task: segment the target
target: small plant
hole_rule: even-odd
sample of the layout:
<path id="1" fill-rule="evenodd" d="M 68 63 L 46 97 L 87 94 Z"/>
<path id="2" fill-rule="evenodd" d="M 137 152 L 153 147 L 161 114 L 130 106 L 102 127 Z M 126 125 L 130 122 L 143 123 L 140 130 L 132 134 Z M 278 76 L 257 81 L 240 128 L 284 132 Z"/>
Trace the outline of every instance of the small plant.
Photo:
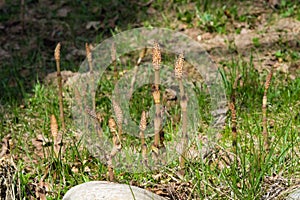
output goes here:
<path id="1" fill-rule="evenodd" d="M 241 76 L 238 75 L 235 80 L 233 85 L 232 90 L 231 101 L 229 105 L 229 108 L 231 112 L 231 119 L 232 125 L 231 123 L 232 139 L 232 146 L 234 149 L 236 154 L 237 140 L 237 126 L 236 109 L 235 107 L 236 103 L 236 90 L 239 79 L 240 81 Z"/>
<path id="2" fill-rule="evenodd" d="M 179 20 L 181 21 L 189 24 L 192 23 L 193 18 L 195 17 L 193 12 L 187 10 L 185 11 L 184 12 L 179 10 L 178 14 L 177 15 L 178 20 Z"/>
<path id="3" fill-rule="evenodd" d="M 226 31 L 226 22 L 227 18 L 225 15 L 223 10 L 221 9 L 222 10 L 217 9 L 215 14 L 207 11 L 203 12 L 201 12 L 199 8 L 196 8 L 196 14 L 198 21 L 198 25 L 206 31 L 210 32 L 225 33 Z"/>
<path id="4" fill-rule="evenodd" d="M 63 131 L 64 129 L 65 131 L 65 122 L 64 117 L 63 102 L 62 85 L 62 79 L 60 67 L 60 53 L 61 45 L 59 42 L 56 47 L 54 52 L 54 56 L 56 61 L 57 73 L 58 91 L 59 104 L 60 114 L 60 118 Z"/>
<path id="5" fill-rule="evenodd" d="M 261 46 L 259 38 L 256 37 L 252 39 L 253 45 L 258 48 L 259 47 Z"/>
<path id="6" fill-rule="evenodd" d="M 143 162 L 146 167 L 148 167 L 147 150 L 147 146 L 145 142 L 145 136 L 144 132 L 146 129 L 147 122 L 146 119 L 146 113 L 147 112 L 143 111 L 141 117 L 140 124 L 139 128 L 140 128 L 141 147 L 142 152 Z"/>
<path id="7" fill-rule="evenodd" d="M 112 136 L 113 145 L 114 145 L 109 155 L 105 156 L 107 157 L 107 164 L 109 176 L 109 180 L 113 182 L 115 180 L 114 175 L 113 165 L 112 161 L 115 155 L 121 150 L 122 146 L 120 138 L 117 130 L 117 126 L 114 119 L 112 118 L 110 118 L 108 124 L 110 131 L 113 137 Z"/>
<path id="8" fill-rule="evenodd" d="M 287 4 L 286 1 L 283 1 L 281 5 L 281 10 L 280 8 L 281 13 L 281 17 L 290 17 L 294 15 L 298 12 L 299 8 L 298 9 L 296 4 L 289 3 L 291 4 Z"/>
<path id="9" fill-rule="evenodd" d="M 91 93 L 94 94 L 95 92 L 95 86 L 94 73 L 93 69 L 92 56 L 91 49 L 88 43 L 85 44 L 86 52 L 86 57 L 88 62 L 90 75 L 91 81 Z M 95 98 L 93 98 L 92 106 L 93 112 L 95 112 L 96 106 Z"/>
<path id="10" fill-rule="evenodd" d="M 182 80 L 184 60 L 183 53 L 181 53 L 178 58 L 175 64 L 175 77 L 177 78 L 179 86 L 180 94 L 180 103 L 182 115 L 182 150 L 179 161 L 180 163 L 180 170 L 179 174 L 183 176 L 185 172 L 185 167 L 186 151 L 188 139 L 187 130 L 187 110 L 188 98 L 184 90 L 183 82 Z"/>
<path id="11" fill-rule="evenodd" d="M 263 132 L 262 132 L 264 139 L 264 145 L 266 150 L 269 150 L 269 139 L 267 127 L 267 95 L 268 89 L 270 85 L 273 73 L 273 71 L 271 70 L 266 79 L 264 90 L 264 92 L 262 104 L 262 109 L 263 117 L 262 122 Z"/>
<path id="12" fill-rule="evenodd" d="M 59 136 L 58 126 L 56 118 L 54 115 L 51 115 L 50 122 L 50 128 L 53 139 L 53 144 L 55 156 L 58 157 L 60 149 L 60 148 L 59 144 L 60 146 L 61 138 L 62 138 L 60 134 Z"/>
<path id="13" fill-rule="evenodd" d="M 118 137 L 121 142 L 122 132 L 122 128 L 123 118 L 123 114 L 122 110 L 120 106 L 117 102 L 113 100 L 112 103 L 113 107 L 116 117 L 118 129 Z"/>
<path id="14" fill-rule="evenodd" d="M 154 142 L 152 146 L 153 158 L 153 159 L 157 161 L 159 154 L 160 131 L 161 125 L 161 120 L 160 101 L 160 93 L 159 89 L 160 81 L 161 53 L 159 44 L 155 41 L 154 46 L 152 53 L 152 60 L 155 78 L 154 83 L 154 87 L 153 96 L 155 105 L 155 109 L 154 128 Z"/>

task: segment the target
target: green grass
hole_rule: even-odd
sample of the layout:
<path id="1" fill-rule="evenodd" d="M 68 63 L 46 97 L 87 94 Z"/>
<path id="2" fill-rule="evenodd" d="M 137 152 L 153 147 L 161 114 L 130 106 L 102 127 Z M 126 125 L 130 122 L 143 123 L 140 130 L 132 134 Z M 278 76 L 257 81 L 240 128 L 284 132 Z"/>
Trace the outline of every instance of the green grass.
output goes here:
<path id="1" fill-rule="evenodd" d="M 195 185 L 194 194 L 201 194 L 200 198 L 213 196 L 217 199 L 229 198 L 230 192 L 221 191 L 233 191 L 237 199 L 257 199 L 261 194 L 261 185 L 264 176 L 281 173 L 288 177 L 296 177 L 299 170 L 299 159 L 296 153 L 299 149 L 299 137 L 298 133 L 299 123 L 299 112 L 300 79 L 290 80 L 282 82 L 282 74 L 275 74 L 269 91 L 268 118 L 276 123 L 269 127 L 269 133 L 272 139 L 271 148 L 266 154 L 266 159 L 261 161 L 259 156 L 263 151 L 261 129 L 261 106 L 263 87 L 262 81 L 266 76 L 256 72 L 250 65 L 242 61 L 231 60 L 227 64 L 231 72 L 223 72 L 227 90 L 229 96 L 237 68 L 242 74 L 243 85 L 237 88 L 238 143 L 237 152 L 237 161 L 222 169 L 218 168 L 217 164 L 206 161 L 192 161 L 188 164 L 186 180 L 191 180 Z M 51 139 L 49 120 L 51 114 L 58 116 L 58 101 L 55 87 L 45 86 L 39 83 L 33 89 L 33 94 L 24 99 L 25 105 L 21 108 L 16 106 L 6 107 L 5 120 L 1 125 L 2 138 L 8 132 L 13 133 L 14 147 L 11 153 L 19 158 L 16 163 L 18 167 L 21 189 L 23 197 L 27 196 L 36 179 L 40 179 L 44 176 L 44 181 L 52 186 L 54 193 L 50 194 L 48 199 L 59 199 L 71 186 L 91 180 L 106 180 L 106 168 L 86 150 L 83 144 L 75 139 L 72 128 L 69 104 L 65 103 L 65 107 L 68 129 L 64 136 L 67 151 L 57 159 L 53 154 L 51 143 L 42 145 L 45 152 L 50 150 L 50 157 L 38 158 L 33 154 L 34 148 L 31 141 L 38 134 L 43 134 L 47 138 Z M 145 174 L 125 173 L 117 170 L 116 179 L 121 182 L 128 182 L 133 181 L 138 185 L 150 181 L 156 182 L 151 177 L 152 172 Z M 220 145 L 229 152 L 231 138 L 229 117 Z M 111 91 L 110 84 L 103 84 L 99 89 Z M 141 108 L 133 106 L 131 111 L 133 115 L 140 112 Z M 110 107 L 110 101 L 105 101 L 97 107 Z M 204 108 L 208 104 L 199 98 L 199 106 Z M 137 98 L 146 95 L 142 91 L 135 94 Z M 87 166 L 91 170 L 88 172 L 84 171 Z M 78 170 L 78 172 L 72 172 L 72 168 Z M 61 183 L 64 183 L 67 187 L 63 187 Z M 102 101 L 103 97 L 97 100 Z M 24 137 L 27 138 L 24 144 Z M 256 89 L 252 90 L 255 85 Z"/>
<path id="2" fill-rule="evenodd" d="M 300 178 L 299 148 L 300 142 L 299 132 L 300 124 L 300 83 L 299 72 L 295 72 L 295 79 L 289 79 L 287 75 L 276 71 L 268 93 L 268 129 L 271 141 L 270 151 L 265 152 L 262 139 L 262 116 L 261 105 L 267 71 L 257 72 L 252 61 L 246 62 L 241 56 L 220 63 L 220 70 L 229 100 L 232 92 L 232 86 L 238 72 L 242 77 L 237 88 L 236 98 L 238 141 L 236 149 L 231 148 L 231 129 L 230 112 L 218 145 L 222 153 L 233 155 L 233 162 L 226 164 L 217 154 L 204 160 L 189 160 L 186 165 L 186 175 L 181 182 L 190 182 L 190 199 L 259 199 L 263 193 L 262 188 L 264 176 L 280 173 L 285 178 Z M 58 120 L 59 110 L 56 85 L 45 85 L 40 80 L 50 71 L 54 71 L 53 49 L 56 39 L 51 45 L 45 44 L 42 30 L 37 37 L 35 48 L 27 48 L 30 44 L 29 39 L 34 36 L 28 33 L 19 41 L 22 51 L 14 53 L 12 57 L 2 62 L 1 75 L 0 139 L 10 133 L 12 137 L 11 153 L 18 168 L 17 175 L 21 193 L 20 199 L 28 199 L 31 195 L 35 197 L 35 187 L 40 181 L 50 187 L 46 199 L 60 199 L 73 186 L 90 180 L 108 180 L 107 167 L 88 151 L 83 141 L 77 140 L 72 120 L 71 104 L 65 100 L 64 104 L 67 129 L 63 136 L 64 152 L 55 157 L 50 129 L 50 117 L 53 113 Z M 98 42 L 131 26 L 135 18 L 139 18 L 141 24 L 149 26 L 160 26 L 175 28 L 179 24 L 186 24 L 190 27 L 195 27 L 204 31 L 225 34 L 231 31 L 226 29 L 229 19 L 223 12 L 228 11 L 234 20 L 253 24 L 253 16 L 243 15 L 239 16 L 237 12 L 239 8 L 228 3 L 223 5 L 219 0 L 216 5 L 206 1 L 199 3 L 192 1 L 174 1 L 168 4 L 161 1 L 155 1 L 152 6 L 158 12 L 149 18 L 145 14 L 148 7 L 144 7 L 134 16 L 127 12 L 119 17 L 115 27 L 108 27 L 110 16 L 104 17 L 109 10 L 127 5 L 125 1 L 120 1 L 108 9 L 109 0 L 100 4 L 96 3 L 68 2 L 67 4 L 76 10 L 67 17 L 66 23 L 70 25 L 69 37 L 62 52 L 62 68 L 76 71 L 80 62 L 85 58 L 81 56 L 67 60 L 68 51 L 71 47 L 83 49 L 83 43 L 91 40 L 90 35 Z M 179 179 L 176 173 L 178 169 L 178 160 L 174 160 L 159 171 L 131 173 L 116 168 L 115 176 L 118 182 L 153 188 Z M 98 85 L 96 102 L 98 111 L 104 116 L 102 127 L 106 135 L 110 137 L 107 122 L 111 114 L 111 93 L 114 88 L 113 68 L 111 66 L 105 73 Z M 130 102 L 130 115 L 138 124 L 142 110 L 148 110 L 152 102 L 150 86 L 146 86 L 136 90 Z M 207 132 L 211 117 L 209 113 L 209 94 L 196 88 L 200 119 L 199 133 L 203 134 Z M 300 57 L 297 49 L 290 49 L 287 43 L 277 44 L 281 47 L 275 54 L 276 59 L 283 59 L 283 62 L 297 62 Z M 299 4 L 284 0 L 282 7 L 277 11 L 281 17 L 293 17 L 299 19 Z M 103 19 L 105 30 L 88 30 L 86 34 L 81 33 L 86 28 L 77 25 L 84 21 L 93 21 Z M 167 117 L 164 128 L 166 140 L 170 141 L 175 138 L 179 125 L 172 123 L 172 119 Z M 20 7 L 16 2 L 7 2 L 11 6 L 0 19 L 1 23 L 18 17 Z M 122 70 L 130 70 L 134 66 L 137 55 L 128 55 L 129 61 L 122 65 Z M 124 147 L 134 144 L 138 145 L 140 140 L 128 135 Z M 39 141 L 41 149 L 37 149 L 33 140 L 41 133 L 48 141 Z M 181 113 L 178 104 L 169 110 L 172 117 Z M 163 58 L 171 65 L 175 56 L 167 56 Z M 51 11 L 51 19 L 59 20 L 56 16 L 56 11 Z M 253 40 L 254 46 L 260 48 L 259 41 Z M 148 147 L 152 144 L 152 138 L 146 140 Z M 63 34 L 56 40 L 65 40 Z M 37 28 L 29 22 L 28 27 Z M 26 76 L 26 69 L 31 72 Z M 64 87 L 64 94 L 69 91 Z M 158 173 L 162 178 L 155 178 Z M 135 5 L 134 9 L 138 10 L 139 6 Z M 266 156 L 262 160 L 261 155 Z"/>
<path id="3" fill-rule="evenodd" d="M 269 92 L 268 115 L 268 119 L 275 121 L 275 125 L 269 126 L 269 133 L 272 139 L 271 147 L 270 151 L 266 153 L 264 160 L 260 160 L 260 155 L 265 151 L 262 144 L 261 113 L 261 106 L 263 86 L 260 82 L 260 76 L 252 69 L 247 72 L 242 73 L 243 86 L 237 89 L 238 140 L 237 153 L 237 159 L 228 166 L 221 170 L 214 166 L 207 163 L 201 163 L 197 165 L 191 164 L 191 177 L 197 177 L 196 180 L 199 184 L 198 193 L 204 195 L 200 198 L 215 196 L 213 197 L 217 199 L 228 199 L 232 198 L 243 199 L 259 199 L 261 194 L 261 186 L 264 176 L 269 175 L 283 173 L 287 177 L 292 177 L 299 172 L 299 155 L 294 153 L 298 151 L 299 137 L 297 130 L 299 126 L 298 112 L 299 108 L 299 86 L 300 80 L 299 78 L 284 85 L 280 82 L 280 74 L 275 75 Z M 223 135 L 221 146 L 226 149 L 230 148 L 231 134 L 230 129 L 225 128 Z M 251 69 L 250 66 L 237 65 L 233 61 L 227 65 L 231 67 L 233 72 L 237 66 L 241 72 L 242 68 Z M 226 77 L 227 89 L 230 91 L 233 80 L 236 75 L 230 76 L 228 73 Z M 225 195 L 229 195 L 228 190 L 233 191 L 235 195 L 230 197 Z M 282 113 L 289 113 L 288 116 Z M 234 78 L 230 82 L 230 77 Z M 254 85 L 256 89 L 253 90 Z"/>

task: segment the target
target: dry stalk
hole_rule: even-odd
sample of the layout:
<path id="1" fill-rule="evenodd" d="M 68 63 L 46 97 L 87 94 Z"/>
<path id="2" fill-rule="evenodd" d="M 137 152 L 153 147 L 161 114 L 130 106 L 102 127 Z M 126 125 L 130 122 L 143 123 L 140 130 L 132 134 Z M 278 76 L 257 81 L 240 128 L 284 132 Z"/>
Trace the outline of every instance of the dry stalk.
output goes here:
<path id="1" fill-rule="evenodd" d="M 82 98 L 77 87 L 74 87 L 74 94 L 76 102 L 79 108 L 79 111 L 82 112 L 83 108 Z"/>
<path id="2" fill-rule="evenodd" d="M 229 108 L 231 112 L 231 121 L 232 125 L 231 123 L 232 128 L 231 126 L 232 136 L 232 146 L 235 150 L 236 149 L 237 141 L 237 130 L 236 125 L 237 127 L 236 113 L 235 104 L 236 103 L 232 102 L 229 104 Z"/>
<path id="3" fill-rule="evenodd" d="M 95 85 L 94 74 L 92 60 L 92 55 L 90 47 L 88 44 L 88 43 L 85 44 L 86 50 L 86 55 L 89 67 L 90 76 L 91 84 L 91 93 L 94 94 L 95 92 Z M 93 110 L 94 112 L 96 109 L 96 105 L 95 98 L 92 98 Z"/>
<path id="4" fill-rule="evenodd" d="M 154 121 L 154 142 L 152 146 L 153 159 L 156 161 L 157 161 L 159 155 L 159 151 L 160 133 L 161 120 L 160 103 L 160 91 L 158 90 L 154 90 L 153 95 L 155 105 L 156 109 L 156 111 Z"/>
<path id="5" fill-rule="evenodd" d="M 119 104 L 113 100 L 112 99 L 112 103 L 113 107 L 116 117 L 118 128 L 118 136 L 121 142 L 122 133 L 122 129 L 123 117 L 123 113 L 121 108 Z"/>
<path id="6" fill-rule="evenodd" d="M 100 113 L 96 113 L 95 111 L 88 109 L 90 108 L 85 108 L 85 112 L 95 121 L 95 129 L 97 133 L 100 138 L 103 136 L 103 132 L 101 126 L 102 118 Z"/>
<path id="7" fill-rule="evenodd" d="M 141 147 L 142 151 L 143 162 L 146 167 L 148 167 L 147 150 L 147 146 L 145 142 L 145 136 L 144 132 L 146 129 L 147 122 L 146 119 L 146 113 L 147 112 L 143 111 L 141 117 L 140 124 L 139 128 L 140 128 Z"/>
<path id="8" fill-rule="evenodd" d="M 139 57 L 133 70 L 133 76 L 131 82 L 130 89 L 128 95 L 128 97 L 131 97 L 133 93 L 134 89 L 134 86 L 136 79 L 138 68 L 140 64 L 141 63 L 143 58 L 145 57 L 147 50 L 147 48 L 145 48 L 140 52 Z"/>
<path id="9" fill-rule="evenodd" d="M 57 72 L 58 90 L 59 103 L 60 113 L 60 118 L 63 131 L 64 129 L 65 131 L 64 111 L 63 110 L 63 102 L 62 85 L 62 78 L 60 68 L 60 53 L 61 45 L 59 42 L 56 47 L 54 52 L 54 56 L 56 61 Z"/>
<path id="10" fill-rule="evenodd" d="M 58 157 L 60 149 L 60 145 L 62 137 L 60 133 L 59 135 L 58 128 L 58 126 L 56 118 L 54 115 L 51 115 L 50 120 L 50 128 L 53 139 L 53 144 L 55 156 Z"/>
<path id="11" fill-rule="evenodd" d="M 231 97 L 231 103 L 229 104 L 229 108 L 231 112 L 231 116 L 232 128 L 231 127 L 232 133 L 232 147 L 235 148 L 237 144 L 237 126 L 236 109 L 235 107 L 236 103 L 236 90 L 238 82 L 241 78 L 241 77 L 239 74 L 235 79 L 232 89 L 233 89 Z"/>
<path id="12" fill-rule="evenodd" d="M 160 132 L 161 124 L 161 120 L 160 101 L 160 93 L 159 89 L 160 81 L 160 77 L 161 57 L 161 52 L 159 44 L 156 41 L 154 44 L 152 59 L 155 76 L 154 84 L 155 86 L 154 90 L 153 95 L 155 105 L 155 109 L 154 128 L 154 142 L 152 146 L 153 158 L 156 162 L 157 161 L 159 153 Z"/>
<path id="13" fill-rule="evenodd" d="M 92 54 L 90 46 L 87 42 L 85 45 L 86 51 L 86 57 L 88 62 L 89 68 L 90 77 L 91 93 L 94 94 L 96 93 L 95 86 L 94 74 L 93 65 Z M 96 99 L 94 98 L 92 98 L 92 110 L 89 110 L 87 107 L 86 111 L 90 111 L 87 113 L 95 119 L 95 121 L 94 128 L 99 136 L 100 137 L 104 136 L 100 125 L 101 121 L 102 120 L 97 118 L 96 109 Z"/>
<path id="14" fill-rule="evenodd" d="M 108 124 L 110 131 L 111 132 L 113 136 L 112 141 L 113 139 L 113 145 L 114 145 L 110 153 L 107 157 L 107 164 L 108 168 L 109 178 L 110 181 L 114 181 L 114 176 L 113 165 L 112 161 L 115 155 L 120 151 L 122 147 L 120 138 L 118 137 L 117 126 L 114 119 L 112 118 L 109 119 L 109 124 Z"/>
<path id="15" fill-rule="evenodd" d="M 178 58 L 175 64 L 175 76 L 178 80 L 180 92 L 180 103 L 182 115 L 182 151 L 179 160 L 180 165 L 180 169 L 179 174 L 183 176 L 184 176 L 185 161 L 187 152 L 186 151 L 188 139 L 187 130 L 187 122 L 188 124 L 187 117 L 187 109 L 188 99 L 186 94 L 185 93 L 182 79 L 183 71 L 184 58 L 183 53 L 181 53 Z"/>
<path id="16" fill-rule="evenodd" d="M 269 139 L 267 127 L 267 95 L 268 89 L 270 85 L 273 73 L 273 72 L 272 68 L 266 79 L 264 91 L 264 93 L 262 105 L 262 112 L 263 116 L 262 120 L 263 132 L 262 132 L 264 140 L 264 145 L 266 150 L 269 150 Z"/>

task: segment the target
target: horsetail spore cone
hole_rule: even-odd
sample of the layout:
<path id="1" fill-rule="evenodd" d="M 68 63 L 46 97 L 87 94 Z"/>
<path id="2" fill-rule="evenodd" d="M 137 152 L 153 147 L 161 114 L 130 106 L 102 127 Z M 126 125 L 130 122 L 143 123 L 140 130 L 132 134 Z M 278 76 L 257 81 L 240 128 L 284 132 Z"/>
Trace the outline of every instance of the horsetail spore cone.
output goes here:
<path id="1" fill-rule="evenodd" d="M 64 111 L 63 110 L 63 102 L 62 85 L 62 79 L 60 67 L 60 53 L 61 45 L 59 42 L 56 47 L 54 52 L 54 56 L 56 61 L 57 72 L 58 90 L 59 105 L 60 111 L 60 118 L 63 131 L 64 129 L 65 131 Z"/>

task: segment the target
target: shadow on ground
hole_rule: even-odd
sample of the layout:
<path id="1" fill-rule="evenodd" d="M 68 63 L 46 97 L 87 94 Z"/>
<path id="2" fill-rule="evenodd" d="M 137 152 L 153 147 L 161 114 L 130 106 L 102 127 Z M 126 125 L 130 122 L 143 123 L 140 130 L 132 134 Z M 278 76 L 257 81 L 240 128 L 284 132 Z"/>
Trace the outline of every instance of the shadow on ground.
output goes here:
<path id="1" fill-rule="evenodd" d="M 61 59 L 62 70 L 69 70 L 76 71 L 78 67 L 85 57 L 84 46 L 86 42 L 99 42 L 108 37 L 115 31 L 137 26 L 141 23 L 142 19 L 146 17 L 146 11 L 149 5 L 139 3 L 136 1 L 62 1 L 57 2 L 53 1 L 43 1 L 33 0 L 31 1 L 25 1 L 25 5 L 21 5 L 20 1 L 12 1 L 0 4 L 0 59 L 1 63 L 0 72 L 0 90 L 1 92 L 0 103 L 4 104 L 21 101 L 27 93 L 32 91 L 32 86 L 38 81 L 42 81 L 45 76 L 50 72 L 55 71 L 55 64 L 53 56 L 53 50 L 58 42 L 62 43 Z"/>

